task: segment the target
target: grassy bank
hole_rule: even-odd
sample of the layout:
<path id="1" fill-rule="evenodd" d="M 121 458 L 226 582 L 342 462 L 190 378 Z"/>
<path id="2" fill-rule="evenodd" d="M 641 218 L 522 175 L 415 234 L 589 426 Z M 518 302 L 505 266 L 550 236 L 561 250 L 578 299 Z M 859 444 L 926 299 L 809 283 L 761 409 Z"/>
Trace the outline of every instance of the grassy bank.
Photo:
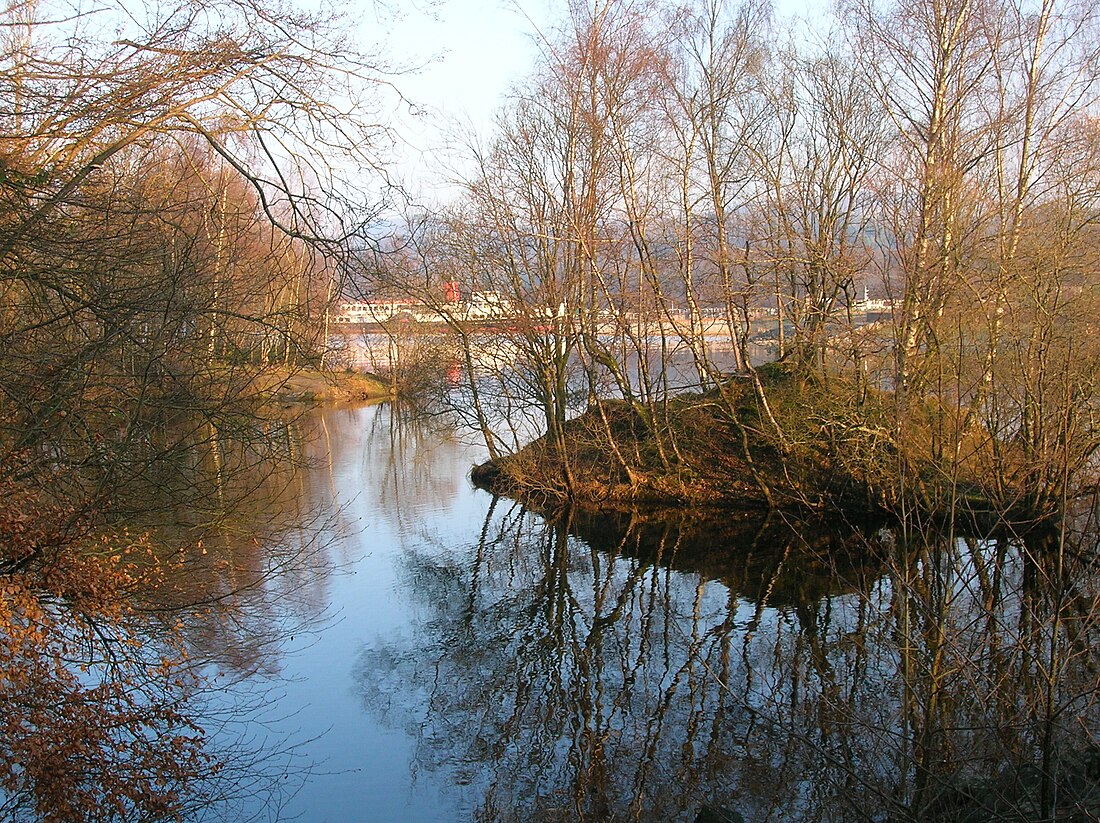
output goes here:
<path id="1" fill-rule="evenodd" d="M 517 452 L 477 466 L 471 474 L 475 483 L 492 491 L 530 501 L 543 508 L 567 504 L 604 510 L 654 509 L 839 509 L 851 514 L 915 511 L 940 519 L 1011 517 L 1017 520 L 1036 519 L 1035 513 L 1011 501 L 1024 497 L 1013 490 L 997 499 L 983 472 L 987 450 L 979 432 L 968 446 L 964 460 L 936 461 L 935 433 L 951 415 L 940 408 L 920 407 L 910 413 L 903 447 L 896 430 L 892 395 L 840 384 L 824 385 L 777 363 L 759 370 L 759 383 L 747 378 L 734 379 L 706 393 L 674 397 L 656 413 L 620 400 L 593 401 L 585 412 L 565 424 L 564 451 L 542 437 Z"/>
<path id="2" fill-rule="evenodd" d="M 278 404 L 298 404 L 363 402 L 393 398 L 390 384 L 373 375 L 346 371 L 323 371 L 308 368 L 288 369 L 279 367 L 264 371 L 259 381 L 264 391 L 270 393 L 271 401 Z"/>

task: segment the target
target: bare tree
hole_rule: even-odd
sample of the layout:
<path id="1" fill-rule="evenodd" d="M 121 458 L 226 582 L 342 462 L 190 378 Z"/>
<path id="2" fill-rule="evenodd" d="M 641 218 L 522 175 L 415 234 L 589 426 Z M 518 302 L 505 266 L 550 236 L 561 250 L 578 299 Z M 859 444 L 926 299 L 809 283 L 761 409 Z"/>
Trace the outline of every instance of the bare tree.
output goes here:
<path id="1" fill-rule="evenodd" d="M 201 686 L 191 675 L 178 636 L 153 632 L 133 604 L 157 576 L 142 571 L 157 555 L 144 539 L 128 537 L 119 522 L 153 523 L 172 507 L 194 502 L 212 520 L 250 487 L 230 480 L 283 449 L 258 412 L 267 390 L 256 366 L 270 362 L 280 341 L 283 363 L 317 348 L 316 307 L 334 292 L 330 270 L 307 247 L 335 250 L 358 216 L 339 195 L 340 179 L 378 168 L 383 127 L 373 120 L 377 92 L 387 82 L 381 66 L 350 48 L 337 19 L 264 3 L 74 4 L 39 2 L 9 4 L 0 15 L 0 280 L 0 481 L 13 505 L 0 562 L 0 703 L 10 731 L 0 758 L 4 813 L 58 820 L 173 818 L 187 808 L 187 794 L 215 764 L 186 709 Z M 196 470 L 206 453 L 211 472 Z"/>

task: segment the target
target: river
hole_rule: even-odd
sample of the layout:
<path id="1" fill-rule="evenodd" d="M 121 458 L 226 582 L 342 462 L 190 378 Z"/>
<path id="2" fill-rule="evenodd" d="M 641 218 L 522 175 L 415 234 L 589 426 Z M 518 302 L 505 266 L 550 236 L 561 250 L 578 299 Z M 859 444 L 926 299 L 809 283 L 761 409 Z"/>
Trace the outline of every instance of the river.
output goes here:
<path id="1" fill-rule="evenodd" d="M 397 821 L 994 820 L 1024 808 L 1024 819 L 1097 810 L 1097 626 L 1094 577 L 1075 566 L 1071 585 L 1067 555 L 1020 541 L 909 534 L 901 529 L 729 516 L 717 523 L 580 516 L 556 523 L 472 487 L 466 474 L 484 453 L 445 428 L 403 418 L 388 405 L 318 410 L 303 418 L 295 432 L 310 466 L 294 474 L 268 519 L 304 522 L 303 528 L 256 530 L 257 566 L 279 570 L 251 589 L 244 613 L 264 617 L 233 640 L 273 635 L 247 654 L 225 654 L 225 675 L 244 673 L 236 692 L 262 696 L 245 737 L 275 752 L 263 763 L 271 782 L 238 805 L 240 818 L 322 821 Z"/>

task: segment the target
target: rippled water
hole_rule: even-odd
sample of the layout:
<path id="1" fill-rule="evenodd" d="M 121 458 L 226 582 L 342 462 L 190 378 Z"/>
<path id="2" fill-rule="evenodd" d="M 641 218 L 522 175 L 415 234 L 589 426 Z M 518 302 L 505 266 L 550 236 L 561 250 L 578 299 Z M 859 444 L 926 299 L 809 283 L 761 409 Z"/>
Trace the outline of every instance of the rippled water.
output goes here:
<path id="1" fill-rule="evenodd" d="M 905 530 L 730 516 L 717 523 L 575 516 L 556 523 L 471 487 L 466 472 L 483 454 L 443 430 L 404 420 L 384 406 L 319 411 L 304 421 L 301 436 L 312 467 L 295 475 L 271 515 L 302 517 L 309 527 L 257 542 L 266 558 L 309 556 L 311 563 L 265 588 L 265 626 L 283 639 L 250 664 L 274 695 L 260 737 L 291 746 L 281 807 L 252 805 L 260 815 L 319 821 L 590 821 L 1006 819 L 1010 807 L 1027 819 L 1095 813 L 1097 621 L 1091 559 L 1059 551 L 1046 544 L 908 534 Z"/>

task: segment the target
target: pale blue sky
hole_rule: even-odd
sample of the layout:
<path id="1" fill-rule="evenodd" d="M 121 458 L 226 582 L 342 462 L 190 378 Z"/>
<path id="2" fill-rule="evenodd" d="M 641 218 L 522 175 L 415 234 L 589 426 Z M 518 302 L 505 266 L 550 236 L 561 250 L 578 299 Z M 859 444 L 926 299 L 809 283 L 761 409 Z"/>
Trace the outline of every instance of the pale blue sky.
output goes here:
<path id="1" fill-rule="evenodd" d="M 368 31 L 377 26 L 385 31 L 381 38 L 391 60 L 420 67 L 395 79 L 395 84 L 408 99 L 424 107 L 424 111 L 411 115 L 405 106 L 401 108 L 399 130 L 407 143 L 397 167 L 399 176 L 422 187 L 425 197 L 447 196 L 445 184 L 437 182 L 445 173 L 433 168 L 439 163 L 453 123 L 465 124 L 482 133 L 488 131 L 494 113 L 501 104 L 508 89 L 531 71 L 538 51 L 533 38 L 537 26 L 545 27 L 562 3 L 557 0 L 523 0 L 521 7 L 504 0 L 390 0 L 390 9 L 396 16 L 388 20 L 384 11 L 364 25 Z"/>
<path id="2" fill-rule="evenodd" d="M 390 31 L 388 44 L 396 58 L 430 62 L 418 75 L 405 78 L 401 84 L 410 96 L 421 99 L 451 115 L 469 114 L 476 120 L 486 117 L 497 105 L 501 95 L 510 83 L 523 77 L 532 67 L 536 52 L 532 37 L 535 26 L 546 26 L 551 17 L 554 0 L 525 0 L 521 6 L 497 0 L 442 0 L 424 9 L 426 3 L 406 0 L 407 11 Z"/>
<path id="3" fill-rule="evenodd" d="M 446 174 L 437 169 L 452 121 L 467 123 L 481 133 L 488 132 L 494 111 L 501 105 L 509 88 L 531 72 L 537 53 L 537 29 L 545 29 L 564 14 L 565 0 L 384 0 L 383 7 L 366 13 L 362 19 L 365 38 L 382 42 L 393 60 L 420 66 L 419 70 L 397 78 L 396 83 L 406 97 L 426 107 L 424 113 L 412 117 L 403 109 L 399 128 L 408 145 L 397 165 L 399 177 L 419 188 L 426 198 L 447 198 L 449 189 L 441 181 Z M 776 0 L 777 12 L 787 18 L 818 17 L 831 0 Z"/>

